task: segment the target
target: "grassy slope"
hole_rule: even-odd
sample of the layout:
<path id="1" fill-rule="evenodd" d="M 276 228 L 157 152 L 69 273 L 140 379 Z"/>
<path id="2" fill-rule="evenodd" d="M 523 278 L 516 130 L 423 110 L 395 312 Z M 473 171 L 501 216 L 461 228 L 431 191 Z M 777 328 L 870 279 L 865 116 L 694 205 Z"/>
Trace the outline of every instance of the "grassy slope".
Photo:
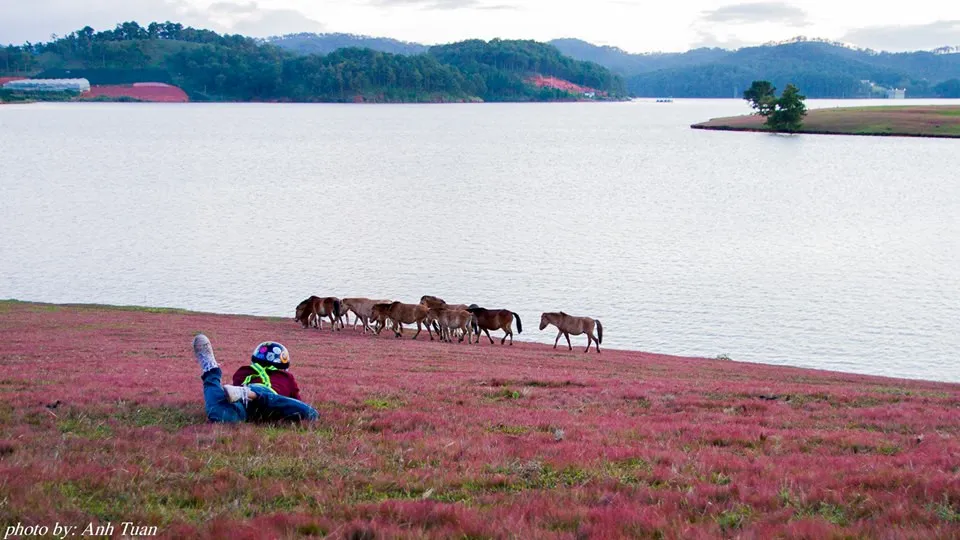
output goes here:
<path id="1" fill-rule="evenodd" d="M 892 379 L 621 351 L 587 355 L 520 343 L 513 347 L 453 345 L 301 329 L 290 320 L 204 314 L 167 310 L 0 302 L 0 338 L 5 348 L 0 389 L 0 524 L 131 520 L 160 526 L 162 536 L 244 538 L 314 534 L 450 537 L 620 535 L 683 537 L 723 534 L 765 538 L 777 535 L 820 537 L 833 535 L 951 537 L 960 533 L 960 385 Z M 197 368 L 188 349 L 193 332 L 209 334 L 228 374 L 244 362 L 255 343 L 272 338 L 286 343 L 306 399 L 319 409 L 323 420 L 303 428 L 246 425 L 220 426 L 205 424 Z"/>
<path id="2" fill-rule="evenodd" d="M 805 118 L 801 132 L 810 133 L 865 135 L 886 135 L 948 137 L 960 137 L 960 107 L 953 105 L 941 105 L 939 106 L 904 106 L 836 108 L 811 110 Z M 756 115 L 712 119 L 707 122 L 693 125 L 693 128 L 742 131 L 770 131 L 764 124 L 764 119 Z"/>

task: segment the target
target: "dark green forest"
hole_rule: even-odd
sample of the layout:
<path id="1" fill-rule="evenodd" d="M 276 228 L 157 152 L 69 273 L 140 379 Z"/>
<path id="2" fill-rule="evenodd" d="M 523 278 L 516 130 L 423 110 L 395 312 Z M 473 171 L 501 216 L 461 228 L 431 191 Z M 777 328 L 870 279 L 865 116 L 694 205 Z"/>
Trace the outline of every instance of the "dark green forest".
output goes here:
<path id="1" fill-rule="evenodd" d="M 553 76 L 598 89 L 614 100 L 626 96 L 623 79 L 597 64 L 565 58 L 555 47 L 532 41 L 493 40 L 489 42 L 474 40 L 431 48 L 426 53 L 409 55 L 393 54 L 365 48 L 340 48 L 328 54 L 298 54 L 259 40 L 186 27 L 178 23 L 152 23 L 145 27 L 128 21 L 111 30 L 97 31 L 87 27 L 46 43 L 28 44 L 0 49 L 0 74 L 47 77 L 85 77 L 93 84 L 122 84 L 147 80 L 179 85 L 195 100 L 333 102 L 365 101 L 386 102 L 467 101 L 539 101 L 581 98 L 559 90 L 537 88 L 525 80 L 535 74 Z"/>

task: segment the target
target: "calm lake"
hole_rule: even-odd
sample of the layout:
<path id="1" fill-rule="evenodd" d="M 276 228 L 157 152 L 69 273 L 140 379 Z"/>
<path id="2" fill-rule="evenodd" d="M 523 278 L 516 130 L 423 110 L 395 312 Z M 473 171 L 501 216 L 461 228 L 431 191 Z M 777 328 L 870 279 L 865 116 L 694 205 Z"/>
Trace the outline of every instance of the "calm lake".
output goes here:
<path id="1" fill-rule="evenodd" d="M 604 346 L 778 364 L 933 380 L 960 381 L 960 140 L 722 133 L 688 129 L 692 122 L 749 111 L 741 100 L 679 100 L 673 103 L 412 105 L 133 104 L 41 104 L 0 107 L 0 299 L 168 306 L 207 311 L 292 317 L 295 305 L 309 294 L 380 297 L 415 302 L 424 294 L 518 312 L 524 324 L 520 339 L 553 342 L 555 330 L 537 331 L 540 311 L 560 311 L 599 318 L 604 324 Z M 810 107 L 849 105 L 854 102 L 811 102 Z"/>

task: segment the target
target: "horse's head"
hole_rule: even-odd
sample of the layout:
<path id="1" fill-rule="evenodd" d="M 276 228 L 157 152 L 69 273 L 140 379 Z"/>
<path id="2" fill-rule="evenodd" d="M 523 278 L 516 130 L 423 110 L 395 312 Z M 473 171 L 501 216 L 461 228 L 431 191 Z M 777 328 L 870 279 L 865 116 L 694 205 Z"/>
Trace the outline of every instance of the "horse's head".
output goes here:
<path id="1" fill-rule="evenodd" d="M 545 329 L 548 325 L 549 323 L 548 314 L 546 313 L 542 313 L 539 328 L 541 331 Z"/>

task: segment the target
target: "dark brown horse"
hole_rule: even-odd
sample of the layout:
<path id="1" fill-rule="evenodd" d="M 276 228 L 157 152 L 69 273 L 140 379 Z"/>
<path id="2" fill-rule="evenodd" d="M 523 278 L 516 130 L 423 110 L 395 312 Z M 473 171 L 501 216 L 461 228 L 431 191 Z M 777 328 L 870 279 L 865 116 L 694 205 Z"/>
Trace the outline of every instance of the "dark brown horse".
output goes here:
<path id="1" fill-rule="evenodd" d="M 311 296 L 303 301 L 297 306 L 295 320 L 301 323 L 305 329 L 312 326 L 322 329 L 322 324 L 321 317 L 328 317 L 331 324 L 331 331 L 337 330 L 337 323 L 340 319 L 341 302 L 338 298 L 334 297 L 321 298 L 316 296 Z"/>
<path id="2" fill-rule="evenodd" d="M 392 302 L 387 303 L 380 303 L 374 304 L 371 308 L 371 314 L 370 321 L 373 326 L 374 333 L 378 335 L 386 325 L 389 315 L 390 309 Z"/>
<path id="3" fill-rule="evenodd" d="M 295 321 L 301 323 L 304 329 L 315 324 L 314 315 L 312 309 L 314 300 L 318 300 L 319 298 L 315 296 L 311 296 L 298 304 L 295 311 Z"/>
<path id="4" fill-rule="evenodd" d="M 568 350 L 572 350 L 572 346 L 570 342 L 570 334 L 577 335 L 586 334 L 588 338 L 588 345 L 584 352 L 588 352 L 591 344 L 595 341 L 597 353 L 600 354 L 600 344 L 602 343 L 603 329 L 602 325 L 600 321 L 587 317 L 579 317 L 571 316 L 561 311 L 558 313 L 543 313 L 541 317 L 540 326 L 540 330 L 544 330 L 547 326 L 551 324 L 557 327 L 559 331 L 555 343 L 554 348 L 556 348 L 560 336 L 562 335 L 566 338 L 568 345 Z M 594 330 L 596 326 L 597 336 L 594 336 Z"/>
<path id="5" fill-rule="evenodd" d="M 467 310 L 475 316 L 477 342 L 479 342 L 479 337 L 481 329 L 486 334 L 492 345 L 493 340 L 489 332 L 491 330 L 503 330 L 505 333 L 501 340 L 502 345 L 508 336 L 510 337 L 510 345 L 513 345 L 513 333 L 511 327 L 512 322 L 515 317 L 518 331 L 518 333 L 522 333 L 522 324 L 519 315 L 509 310 L 502 309 L 490 310 L 476 306 L 476 304 L 472 304 Z"/>

